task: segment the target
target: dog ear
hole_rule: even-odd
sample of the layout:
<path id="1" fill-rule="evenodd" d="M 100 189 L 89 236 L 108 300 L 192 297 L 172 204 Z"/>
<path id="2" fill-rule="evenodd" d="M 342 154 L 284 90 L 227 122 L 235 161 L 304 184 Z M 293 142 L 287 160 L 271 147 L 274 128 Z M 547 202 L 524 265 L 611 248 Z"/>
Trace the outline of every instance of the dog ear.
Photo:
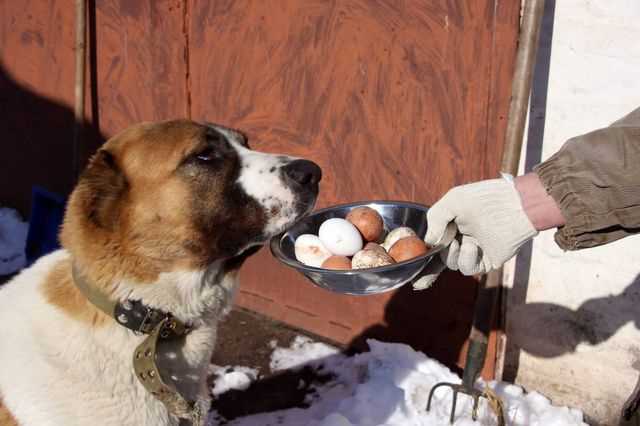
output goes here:
<path id="1" fill-rule="evenodd" d="M 83 216 L 91 223 L 100 228 L 112 230 L 117 226 L 121 213 L 122 199 L 128 188 L 128 182 L 123 172 L 118 166 L 114 156 L 107 149 L 100 149 L 92 158 L 80 178 L 78 185 L 81 208 Z"/>

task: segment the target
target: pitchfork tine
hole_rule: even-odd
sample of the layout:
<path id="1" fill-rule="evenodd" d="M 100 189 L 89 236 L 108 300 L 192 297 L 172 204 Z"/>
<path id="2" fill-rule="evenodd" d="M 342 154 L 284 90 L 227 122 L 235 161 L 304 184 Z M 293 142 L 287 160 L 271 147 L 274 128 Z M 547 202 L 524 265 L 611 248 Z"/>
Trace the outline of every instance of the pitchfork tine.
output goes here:
<path id="1" fill-rule="evenodd" d="M 431 390 L 428 398 L 427 411 L 430 411 L 432 399 L 434 395 L 436 389 L 442 386 L 448 386 L 452 387 L 451 384 L 447 383 L 439 383 L 435 385 Z"/>
<path id="2" fill-rule="evenodd" d="M 450 423 L 453 424 L 455 416 L 456 407 L 458 392 L 454 387 L 453 397 L 453 401 L 452 408 L 450 416 Z"/>
<path id="3" fill-rule="evenodd" d="M 479 403 L 480 396 L 478 395 L 477 394 L 474 398 L 474 403 L 472 411 L 472 417 L 473 421 L 476 421 L 477 419 L 477 414 Z"/>

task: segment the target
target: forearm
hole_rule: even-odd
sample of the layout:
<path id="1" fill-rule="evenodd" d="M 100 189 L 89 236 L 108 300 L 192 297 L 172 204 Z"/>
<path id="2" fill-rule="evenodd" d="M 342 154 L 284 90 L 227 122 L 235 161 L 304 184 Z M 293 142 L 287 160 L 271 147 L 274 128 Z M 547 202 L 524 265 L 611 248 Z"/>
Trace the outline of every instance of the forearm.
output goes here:
<path id="1" fill-rule="evenodd" d="M 526 214 L 536 230 L 541 231 L 562 226 L 565 224 L 565 219 L 555 201 L 547 192 L 536 173 L 529 173 L 515 178 L 515 186 L 520 196 L 523 208 Z"/>
<path id="2" fill-rule="evenodd" d="M 600 129 L 571 139 L 564 144 L 562 148 L 544 162 L 534 167 L 534 171 L 545 191 L 555 202 L 564 219 L 563 224 L 558 226 L 555 239 L 561 249 L 574 250 L 606 244 L 624 237 L 640 232 L 640 152 L 640 108 L 607 128 Z M 546 222 L 538 223 L 535 227 L 553 227 L 557 221 L 557 216 L 552 214 L 556 219 Z M 536 218 L 530 206 L 528 210 Z M 548 205 L 541 196 L 542 203 Z"/>

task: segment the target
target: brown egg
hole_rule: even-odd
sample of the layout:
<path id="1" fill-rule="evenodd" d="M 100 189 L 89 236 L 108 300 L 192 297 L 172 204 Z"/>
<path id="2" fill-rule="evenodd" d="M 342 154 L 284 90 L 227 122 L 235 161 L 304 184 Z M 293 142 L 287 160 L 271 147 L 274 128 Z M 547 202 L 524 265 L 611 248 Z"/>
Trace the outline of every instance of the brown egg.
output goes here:
<path id="1" fill-rule="evenodd" d="M 389 251 L 389 255 L 397 262 L 409 260 L 424 254 L 427 252 L 427 246 L 423 240 L 414 236 L 406 237 L 399 240 L 393 245 Z"/>
<path id="2" fill-rule="evenodd" d="M 333 255 L 324 261 L 322 265 L 322 268 L 334 270 L 350 270 L 352 267 L 350 259 L 344 256 Z"/>
<path id="3" fill-rule="evenodd" d="M 377 241 L 380 237 L 384 228 L 383 218 L 373 209 L 369 207 L 359 207 L 354 209 L 347 215 L 346 220 L 352 223 L 360 232 L 366 241 Z"/>

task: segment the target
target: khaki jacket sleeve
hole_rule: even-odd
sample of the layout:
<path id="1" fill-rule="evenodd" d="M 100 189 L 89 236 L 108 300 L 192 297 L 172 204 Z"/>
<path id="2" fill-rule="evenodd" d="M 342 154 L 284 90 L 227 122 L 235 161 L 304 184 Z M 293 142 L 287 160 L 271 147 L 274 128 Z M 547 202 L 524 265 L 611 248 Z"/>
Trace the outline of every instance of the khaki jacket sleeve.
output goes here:
<path id="1" fill-rule="evenodd" d="M 570 139 L 553 157 L 534 168 L 549 193 L 559 206 L 567 223 L 556 232 L 555 239 L 558 245 L 565 250 L 573 250 L 601 245 L 617 240 L 640 231 L 640 107 L 609 127 Z"/>

